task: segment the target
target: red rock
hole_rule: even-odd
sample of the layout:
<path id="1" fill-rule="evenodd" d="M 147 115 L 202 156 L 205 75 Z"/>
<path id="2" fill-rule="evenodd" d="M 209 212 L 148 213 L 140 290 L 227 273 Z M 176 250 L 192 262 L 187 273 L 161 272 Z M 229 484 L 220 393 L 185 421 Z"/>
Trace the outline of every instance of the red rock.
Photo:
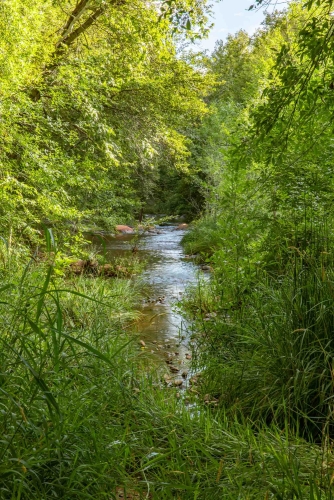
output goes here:
<path id="1" fill-rule="evenodd" d="M 115 227 L 116 231 L 123 233 L 134 233 L 134 229 L 128 226 L 124 225 L 116 225 Z"/>

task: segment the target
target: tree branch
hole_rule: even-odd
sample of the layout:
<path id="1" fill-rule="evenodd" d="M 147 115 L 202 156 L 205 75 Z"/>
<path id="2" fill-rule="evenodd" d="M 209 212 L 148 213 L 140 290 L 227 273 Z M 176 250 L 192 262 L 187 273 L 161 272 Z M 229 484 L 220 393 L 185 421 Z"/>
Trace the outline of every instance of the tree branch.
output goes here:
<path id="1" fill-rule="evenodd" d="M 73 42 L 93 24 L 97 19 L 99 17 L 104 13 L 105 9 L 99 8 L 82 24 L 76 29 L 70 33 L 57 44 L 56 50 L 54 55 L 57 56 L 64 52 L 65 47 L 68 47 L 73 44 Z"/>
<path id="2" fill-rule="evenodd" d="M 62 30 L 61 36 L 61 40 L 59 41 L 57 45 L 59 45 L 64 41 L 62 40 L 66 39 L 72 30 L 74 26 L 74 25 L 80 18 L 86 10 L 91 0 L 81 0 L 70 15 L 69 16 L 67 21 L 65 25 Z"/>

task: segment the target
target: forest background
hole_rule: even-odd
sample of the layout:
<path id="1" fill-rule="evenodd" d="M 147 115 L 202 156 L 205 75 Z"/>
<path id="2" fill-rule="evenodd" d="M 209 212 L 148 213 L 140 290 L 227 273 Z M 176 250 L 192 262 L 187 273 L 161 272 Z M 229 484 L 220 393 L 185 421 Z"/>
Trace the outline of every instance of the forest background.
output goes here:
<path id="1" fill-rule="evenodd" d="M 118 485 L 146 498 L 276 498 L 325 499 L 333 497 L 333 230 L 333 94 L 334 90 L 333 1 L 327 0 L 291 1 L 284 12 L 272 12 L 252 38 L 242 31 L 217 44 L 214 54 L 196 53 L 191 43 L 209 30 L 209 8 L 204 1 L 187 0 L 156 3 L 98 0 L 63 1 L 7 0 L 0 3 L 0 135 L 1 355 L 1 498 L 116 498 Z M 134 223 L 142 211 L 184 215 L 188 220 L 197 219 L 183 241 L 187 251 L 208 262 L 214 271 L 210 283 L 197 283 L 182 302 L 197 330 L 192 367 L 202 373 L 196 390 L 202 409 L 192 414 L 138 371 L 126 332 L 140 291 L 129 281 L 67 277 L 65 267 L 68 256 L 85 252 L 83 232 L 89 229 L 113 231 L 116 223 Z M 265 7 L 270 1 L 258 0 L 251 8 Z"/>

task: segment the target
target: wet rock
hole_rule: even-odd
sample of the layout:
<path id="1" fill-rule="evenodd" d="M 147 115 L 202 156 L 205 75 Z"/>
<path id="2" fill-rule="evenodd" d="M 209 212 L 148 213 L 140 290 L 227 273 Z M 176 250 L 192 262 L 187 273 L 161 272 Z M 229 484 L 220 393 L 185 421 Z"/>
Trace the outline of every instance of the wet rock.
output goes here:
<path id="1" fill-rule="evenodd" d="M 172 365 L 170 365 L 169 368 L 171 372 L 175 373 L 179 372 L 179 368 Z"/>
<path id="2" fill-rule="evenodd" d="M 115 228 L 116 231 L 120 233 L 127 234 L 135 233 L 133 228 L 126 225 L 116 225 Z"/>
<path id="3" fill-rule="evenodd" d="M 184 223 L 182 223 L 178 225 L 176 229 L 179 230 L 184 230 L 188 228 L 189 227 L 188 224 Z"/>
<path id="4" fill-rule="evenodd" d="M 213 269 L 211 266 L 207 265 L 202 265 L 201 268 L 201 270 L 206 271 L 212 271 Z"/>
<path id="5" fill-rule="evenodd" d="M 173 381 L 173 385 L 177 387 L 179 387 L 183 385 L 183 380 L 181 379 L 177 379 Z"/>
<path id="6" fill-rule="evenodd" d="M 191 354 L 187 353 L 186 354 L 185 356 L 187 360 L 191 360 L 192 358 Z"/>
<path id="7" fill-rule="evenodd" d="M 184 370 L 181 375 L 184 379 L 186 379 L 188 375 L 188 370 Z"/>

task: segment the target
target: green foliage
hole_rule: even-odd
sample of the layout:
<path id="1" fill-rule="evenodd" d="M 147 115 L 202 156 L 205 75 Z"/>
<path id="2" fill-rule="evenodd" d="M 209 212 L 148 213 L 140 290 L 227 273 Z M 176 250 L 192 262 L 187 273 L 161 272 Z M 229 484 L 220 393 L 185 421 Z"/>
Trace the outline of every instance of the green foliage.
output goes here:
<path id="1" fill-rule="evenodd" d="M 163 162 L 177 169 L 184 168 L 188 154 L 186 141 L 178 130 L 202 116 L 206 106 L 199 98 L 206 93 L 207 85 L 205 76 L 176 55 L 172 32 L 178 24 L 177 18 L 178 8 L 185 16 L 187 9 L 195 30 L 197 21 L 203 28 L 205 21 L 205 4 L 199 3 L 192 9 L 192 2 L 170 2 L 175 14 L 171 21 L 159 18 L 156 8 L 144 3 L 134 5 L 126 2 L 119 6 L 103 1 L 100 6 L 87 0 L 81 0 L 75 7 L 62 2 L 23 2 L 11 0 L 2 4 L 0 9 L 1 79 L 0 104 L 1 117 L 0 224 L 2 235 L 8 238 L 10 232 L 19 239 L 24 235 L 26 243 L 37 244 L 41 222 L 65 230 L 95 224 L 110 230 L 118 222 L 130 217 L 150 196 L 155 185 L 159 166 Z"/>
<path id="2" fill-rule="evenodd" d="M 140 365 L 125 328 L 129 320 L 136 295 L 133 284 L 123 280 L 110 281 L 77 277 L 67 282 L 53 277 L 53 267 L 31 264 L 24 269 L 12 253 L 10 258 L 4 254 L 3 259 L 12 277 L 2 280 L 0 312 L 2 318 L 0 415 L 1 439 L 0 494 L 2 498 L 24 499 L 37 498 L 115 498 L 120 488 L 159 500 L 204 498 L 231 499 L 238 497 L 263 498 L 329 499 L 332 468 L 332 450 L 324 445 L 322 449 L 275 427 L 258 426 L 228 418 L 224 412 L 213 412 L 196 398 L 191 409 L 184 404 L 191 392 L 180 398 L 176 397 L 176 389 L 166 389 L 147 374 L 139 372 Z"/>
<path id="3" fill-rule="evenodd" d="M 209 113 L 202 122 L 194 162 L 205 170 L 205 182 L 201 185 L 206 199 L 206 213 L 183 239 L 188 252 L 200 252 L 210 263 L 214 271 L 210 283 L 201 282 L 190 290 L 184 301 L 185 307 L 196 319 L 194 356 L 202 372 L 200 392 L 214 397 L 231 418 L 236 415 L 242 420 L 271 423 L 318 442 L 332 439 L 332 371 L 333 343 L 332 307 L 333 303 L 332 284 L 333 262 L 332 256 L 334 216 L 332 205 L 332 72 L 332 2 L 300 2 L 292 2 L 284 13 L 268 15 L 262 27 L 251 39 L 243 32 L 229 37 L 226 43 L 219 43 L 207 65 L 219 83 L 209 97 Z"/>

